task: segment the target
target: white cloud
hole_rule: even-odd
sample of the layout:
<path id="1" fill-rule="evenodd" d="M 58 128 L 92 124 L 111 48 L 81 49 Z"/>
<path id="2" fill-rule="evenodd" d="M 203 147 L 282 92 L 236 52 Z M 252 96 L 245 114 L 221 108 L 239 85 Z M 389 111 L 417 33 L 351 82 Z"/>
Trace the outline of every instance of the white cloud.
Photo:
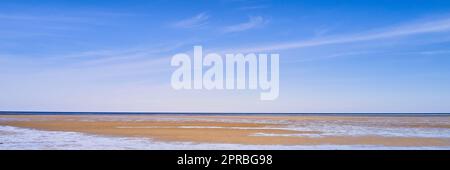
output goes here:
<path id="1" fill-rule="evenodd" d="M 445 19 L 435 20 L 430 21 L 420 22 L 411 23 L 385 29 L 378 29 L 379 31 L 375 31 L 366 33 L 336 36 L 331 37 L 312 40 L 296 41 L 292 42 L 280 43 L 269 45 L 257 47 L 251 49 L 239 50 L 245 52 L 249 51 L 253 52 L 258 51 L 262 51 L 283 50 L 300 48 L 316 46 L 336 44 L 375 40 L 415 35 L 429 33 L 435 33 L 439 32 L 450 31 L 450 17 Z"/>
<path id="2" fill-rule="evenodd" d="M 193 17 L 189 18 L 173 23 L 173 26 L 179 28 L 191 28 L 200 27 L 206 25 L 208 20 L 210 17 L 207 13 L 203 12 L 203 13 L 198 14 Z"/>
<path id="3" fill-rule="evenodd" d="M 223 30 L 223 32 L 227 33 L 234 32 L 239 32 L 248 30 L 256 28 L 261 26 L 267 23 L 267 20 L 260 16 L 255 16 L 257 17 L 249 17 L 249 21 L 248 21 L 244 23 L 239 24 L 225 27 Z"/>
<path id="4" fill-rule="evenodd" d="M 34 21 L 84 21 L 85 19 L 86 18 L 76 17 L 56 16 L 44 15 L 33 15 L 15 14 L 6 14 L 0 13 L 0 19 L 3 20 L 15 20 Z"/>
<path id="5" fill-rule="evenodd" d="M 268 6 L 262 5 L 256 5 L 254 6 L 246 6 L 238 8 L 240 10 L 252 10 L 263 9 L 268 8 Z"/>

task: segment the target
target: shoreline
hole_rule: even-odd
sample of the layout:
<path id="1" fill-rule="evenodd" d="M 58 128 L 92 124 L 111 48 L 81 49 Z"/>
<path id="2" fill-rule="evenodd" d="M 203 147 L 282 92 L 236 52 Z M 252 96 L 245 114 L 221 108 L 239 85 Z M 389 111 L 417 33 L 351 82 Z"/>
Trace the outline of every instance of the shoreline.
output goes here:
<path id="1" fill-rule="evenodd" d="M 384 117 L 388 116 L 397 117 L 404 117 L 402 116 L 411 117 L 418 116 L 420 117 L 424 116 L 437 117 L 450 117 L 450 113 L 442 113 L 438 112 L 434 113 L 399 113 L 390 113 L 386 112 L 380 113 L 373 113 L 369 112 L 365 113 L 312 113 L 263 113 L 251 112 L 247 113 L 223 112 L 77 112 L 73 111 L 69 112 L 59 111 L 0 111 L 0 116 L 3 115 L 137 115 L 160 116 L 360 116 L 377 117 L 381 116 Z"/>
<path id="2" fill-rule="evenodd" d="M 0 126 L 9 126 L 34 129 L 47 131 L 74 132 L 105 136 L 141 138 L 164 142 L 186 142 L 218 144 L 269 145 L 305 146 L 336 145 L 348 146 L 357 145 L 377 145 L 389 147 L 450 147 L 450 117 L 445 119 L 433 117 L 399 117 L 395 118 L 389 117 L 326 116 L 206 116 L 140 115 L 0 115 Z M 404 131 L 416 136 L 402 136 Z M 343 132 L 335 131 L 339 126 L 343 127 Z M 417 131 L 410 132 L 405 130 L 413 129 Z M 366 128 L 359 132 L 358 128 Z"/>
<path id="3" fill-rule="evenodd" d="M 7 132 L 8 134 L 0 134 L 0 140 L 4 142 L 0 144 L 0 150 L 93 150 L 179 150 L 450 150 L 450 147 L 431 146 L 411 147 L 392 147 L 377 145 L 254 145 L 232 144 L 208 143 L 176 142 L 165 142 L 150 140 L 142 138 L 119 137 L 96 135 L 74 132 L 44 131 L 26 128 L 21 128 L 9 126 L 0 126 L 0 132 Z M 20 138 L 20 141 L 12 141 L 14 138 Z M 40 140 L 37 144 L 36 139 Z"/>

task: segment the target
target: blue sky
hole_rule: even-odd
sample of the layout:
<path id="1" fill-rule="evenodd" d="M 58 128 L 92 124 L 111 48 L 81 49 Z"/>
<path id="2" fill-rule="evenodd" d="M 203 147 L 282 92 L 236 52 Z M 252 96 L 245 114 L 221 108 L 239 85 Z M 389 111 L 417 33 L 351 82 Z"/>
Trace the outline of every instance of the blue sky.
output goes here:
<path id="1" fill-rule="evenodd" d="M 36 1 L 6 0 L 0 2 L 0 110 L 81 111 L 159 111 L 242 112 L 450 112 L 450 28 L 450 1 L 423 0 L 393 1 L 273 1 L 265 0 L 157 1 L 56 1 L 42 0 Z M 170 77 L 175 68 L 170 66 L 170 59 L 176 53 L 192 51 L 193 45 L 202 45 L 205 50 L 211 52 L 280 53 L 280 97 L 274 101 L 259 101 L 259 91 L 240 91 L 236 90 L 216 91 L 176 91 L 170 87 Z"/>

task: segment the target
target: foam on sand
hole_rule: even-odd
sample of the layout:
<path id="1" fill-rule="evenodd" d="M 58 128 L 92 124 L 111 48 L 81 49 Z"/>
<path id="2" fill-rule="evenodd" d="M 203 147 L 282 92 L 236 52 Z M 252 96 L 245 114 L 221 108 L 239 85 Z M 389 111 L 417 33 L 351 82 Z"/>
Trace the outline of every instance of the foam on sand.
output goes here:
<path id="1" fill-rule="evenodd" d="M 253 145 L 231 144 L 196 143 L 186 142 L 164 142 L 156 141 L 145 138 L 117 137 L 93 135 L 75 132 L 50 131 L 46 131 L 8 126 L 0 126 L 0 149 L 19 149 L 46 150 L 55 149 L 59 150 L 64 149 L 84 150 L 93 149 L 110 149 L 125 150 L 130 149 L 167 150 L 171 149 L 182 150 L 222 149 L 226 150 L 231 149 L 265 150 L 270 149 L 282 150 L 299 149 L 450 149 L 450 147 L 391 147 L 368 145 Z"/>

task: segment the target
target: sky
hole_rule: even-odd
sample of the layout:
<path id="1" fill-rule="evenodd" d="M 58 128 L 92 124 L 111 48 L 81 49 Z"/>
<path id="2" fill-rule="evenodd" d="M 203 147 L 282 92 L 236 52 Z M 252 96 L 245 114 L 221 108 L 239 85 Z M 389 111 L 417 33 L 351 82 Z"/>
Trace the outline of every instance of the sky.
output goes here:
<path id="1" fill-rule="evenodd" d="M 337 113 L 346 112 L 414 112 L 423 113 L 450 112 L 450 1 L 436 0 L 318 1 L 276 0 L 151 0 L 110 1 L 26 0 L 1 0 L 0 5 L 0 110 L 17 111 L 105 111 L 160 112 L 277 112 Z M 259 101 L 260 90 L 174 90 L 170 84 L 171 73 L 177 68 L 170 66 L 171 57 L 178 53 L 191 53 L 194 45 L 202 45 L 205 52 L 226 53 L 280 53 L 280 90 L 278 99 L 271 101 Z"/>

